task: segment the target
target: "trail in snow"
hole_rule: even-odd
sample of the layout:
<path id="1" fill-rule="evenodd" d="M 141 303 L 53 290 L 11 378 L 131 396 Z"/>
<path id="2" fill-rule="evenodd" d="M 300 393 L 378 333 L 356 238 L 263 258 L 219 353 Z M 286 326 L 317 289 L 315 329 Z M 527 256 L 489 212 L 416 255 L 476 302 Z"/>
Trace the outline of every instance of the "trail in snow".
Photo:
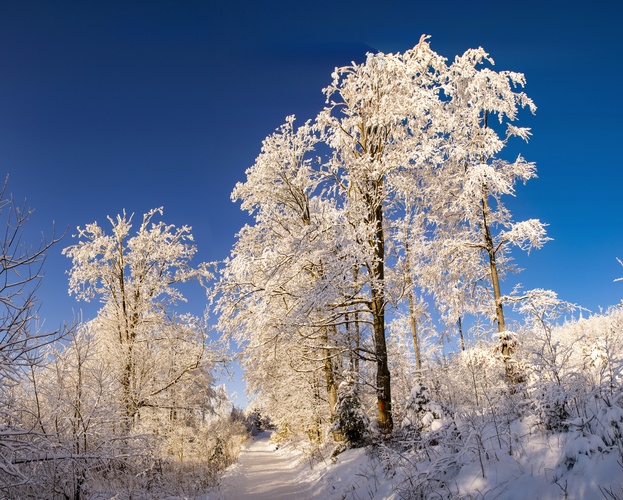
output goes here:
<path id="1" fill-rule="evenodd" d="M 249 498 L 256 500 L 270 500 L 285 499 L 292 500 L 314 498 L 315 494 L 313 481 L 309 474 L 309 467 L 304 461 L 301 454 L 295 453 L 290 449 L 279 449 L 269 442 L 270 432 L 265 432 L 255 437 L 245 448 L 240 455 L 237 464 L 226 473 L 222 480 L 221 486 L 216 494 L 207 498 L 217 500 L 235 500 Z"/>

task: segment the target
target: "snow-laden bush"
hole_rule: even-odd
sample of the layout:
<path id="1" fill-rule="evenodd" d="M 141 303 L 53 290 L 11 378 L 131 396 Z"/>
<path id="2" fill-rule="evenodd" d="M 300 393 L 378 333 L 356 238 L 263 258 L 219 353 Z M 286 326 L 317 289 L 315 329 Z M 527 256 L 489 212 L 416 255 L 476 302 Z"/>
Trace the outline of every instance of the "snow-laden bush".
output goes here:
<path id="1" fill-rule="evenodd" d="M 472 411 L 489 405 L 488 400 L 501 394 L 507 394 L 509 389 L 505 376 L 505 365 L 497 349 L 499 344 L 495 341 L 481 342 L 464 351 L 454 354 L 448 359 L 433 366 L 426 381 L 437 402 L 449 408 L 459 408 L 465 411 Z"/>
<path id="2" fill-rule="evenodd" d="M 623 310 L 619 307 L 602 314 L 554 326 L 541 320 L 541 328 L 533 328 L 522 336 L 522 348 L 519 353 L 528 369 L 527 393 L 533 404 L 537 415 L 547 430 L 565 430 L 568 422 L 580 418 L 587 422 L 600 422 L 602 414 L 614 414 L 621 408 L 623 356 Z"/>
<path id="3" fill-rule="evenodd" d="M 548 430 L 557 431 L 567 429 L 567 420 L 569 416 L 567 408 L 569 394 L 565 392 L 563 387 L 558 384 L 545 381 L 544 382 L 533 385 L 532 398 L 536 414 L 541 424 Z"/>

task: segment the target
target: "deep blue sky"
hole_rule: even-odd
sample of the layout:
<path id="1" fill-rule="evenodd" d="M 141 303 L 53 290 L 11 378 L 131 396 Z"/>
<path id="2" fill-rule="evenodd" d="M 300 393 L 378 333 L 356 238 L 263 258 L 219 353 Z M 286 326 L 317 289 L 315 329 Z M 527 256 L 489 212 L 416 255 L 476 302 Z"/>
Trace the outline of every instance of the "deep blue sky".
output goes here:
<path id="1" fill-rule="evenodd" d="M 496 68 L 523 72 L 527 78 L 526 91 L 539 107 L 535 118 L 524 114 L 521 123 L 533 127 L 533 140 L 515 149 L 538 165 L 539 178 L 528 183 L 510 204 L 519 218 L 539 218 L 548 224 L 552 240 L 544 249 L 518 261 L 527 270 L 518 278 L 526 287 L 555 289 L 559 296 L 593 310 L 619 303 L 623 297 L 623 283 L 613 283 L 623 272 L 615 257 L 623 257 L 622 149 L 622 4 L 610 1 L 574 2 L 413 1 L 217 2 L 207 1 L 0 1 L 0 175 L 10 174 L 10 191 L 37 210 L 28 231 L 33 240 L 55 222 L 58 232 L 69 227 L 69 234 L 50 254 L 41 295 L 43 315 L 52 327 L 82 306 L 67 296 L 67 260 L 59 252 L 72 242 L 76 227 L 126 210 L 140 215 L 151 208 L 164 205 L 166 222 L 193 225 L 201 261 L 225 258 L 245 217 L 228 196 L 260 151 L 261 140 L 293 113 L 302 120 L 313 117 L 325 102 L 321 91 L 334 68 L 364 59 L 366 51 L 403 51 L 415 45 L 422 33 L 431 34 L 431 48 L 449 58 L 480 44 L 495 58 Z M 204 306 L 199 293 L 190 306 L 200 312 Z"/>

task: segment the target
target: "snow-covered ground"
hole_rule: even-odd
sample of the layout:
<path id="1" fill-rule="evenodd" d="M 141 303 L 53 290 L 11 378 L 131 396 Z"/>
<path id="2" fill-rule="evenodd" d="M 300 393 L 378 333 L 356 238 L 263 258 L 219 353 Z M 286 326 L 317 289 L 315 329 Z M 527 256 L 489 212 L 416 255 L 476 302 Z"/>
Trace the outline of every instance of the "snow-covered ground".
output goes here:
<path id="1" fill-rule="evenodd" d="M 278 447 L 270 441 L 270 432 L 265 432 L 251 439 L 241 454 L 237 463 L 226 472 L 217 491 L 208 494 L 205 500 L 235 500 L 249 498 L 256 500 L 290 500 L 320 498 L 324 499 L 337 498 L 391 498 L 392 483 L 377 484 L 383 488 L 368 493 L 369 487 L 367 474 L 371 466 L 363 450 L 348 450 L 340 455 L 338 460 L 334 462 L 330 460 L 312 464 L 303 452 L 290 444 Z"/>
<path id="2" fill-rule="evenodd" d="M 315 495 L 313 478 L 310 474 L 309 462 L 305 461 L 302 453 L 289 446 L 280 449 L 270 442 L 270 432 L 265 432 L 250 439 L 240 455 L 237 463 L 230 467 L 223 478 L 218 492 L 208 495 L 209 500 L 233 500 L 251 498 L 258 500 L 313 498 Z"/>
<path id="3" fill-rule="evenodd" d="M 235 500 L 249 498 L 256 500 L 283 499 L 292 500 L 320 498 L 325 499 L 382 499 L 395 500 L 408 498 L 535 499 L 610 499 L 623 498 L 623 465 L 619 463 L 619 453 L 602 453 L 590 447 L 582 447 L 583 439 L 569 434 L 532 434 L 517 423 L 514 429 L 516 447 L 512 455 L 505 453 L 490 454 L 483 458 L 484 478 L 479 460 L 467 460 L 463 463 L 454 462 L 441 471 L 444 460 L 438 460 L 436 464 L 424 463 L 408 468 L 380 453 L 371 453 L 362 448 L 344 451 L 334 460 L 328 459 L 312 464 L 302 451 L 291 445 L 277 446 L 270 442 L 270 433 L 264 433 L 250 440 L 240 456 L 239 461 L 227 471 L 218 490 L 206 495 L 205 500 Z M 565 457 L 574 456 L 575 464 L 569 469 L 565 464 Z M 437 478 L 431 477 L 436 473 L 441 475 Z"/>

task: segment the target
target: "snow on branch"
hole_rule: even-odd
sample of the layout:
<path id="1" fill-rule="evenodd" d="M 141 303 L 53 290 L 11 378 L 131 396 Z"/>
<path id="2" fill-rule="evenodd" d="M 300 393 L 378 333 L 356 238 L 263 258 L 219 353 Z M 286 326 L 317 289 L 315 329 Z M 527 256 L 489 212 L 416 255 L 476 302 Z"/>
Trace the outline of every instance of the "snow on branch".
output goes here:
<path id="1" fill-rule="evenodd" d="M 504 231 L 500 233 L 501 244 L 508 242 L 520 248 L 528 253 L 534 248 L 540 249 L 547 241 L 553 240 L 547 236 L 545 228 L 548 225 L 542 223 L 537 219 L 530 219 L 528 220 L 514 223 L 509 231 Z"/>

